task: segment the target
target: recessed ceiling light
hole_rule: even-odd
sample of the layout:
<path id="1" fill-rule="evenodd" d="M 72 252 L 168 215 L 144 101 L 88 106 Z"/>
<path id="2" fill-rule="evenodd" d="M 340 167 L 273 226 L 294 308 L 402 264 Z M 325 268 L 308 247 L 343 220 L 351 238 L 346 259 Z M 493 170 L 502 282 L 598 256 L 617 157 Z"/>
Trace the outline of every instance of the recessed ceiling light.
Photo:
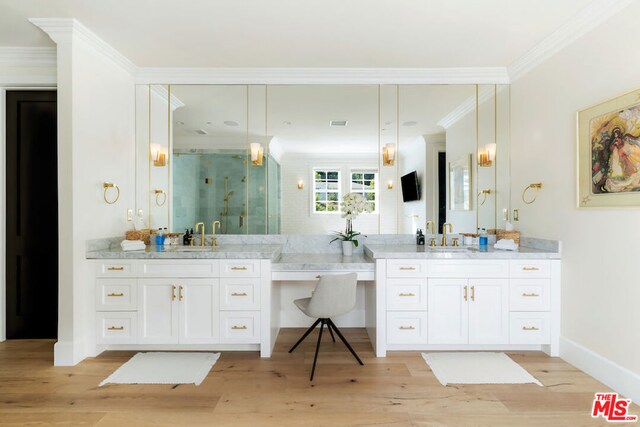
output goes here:
<path id="1" fill-rule="evenodd" d="M 418 123 L 415 121 L 407 121 L 403 123 L 403 126 L 407 127 L 414 126 Z"/>
<path id="2" fill-rule="evenodd" d="M 195 132 L 201 135 L 206 135 L 209 133 L 203 129 L 197 129 Z"/>
<path id="3" fill-rule="evenodd" d="M 330 122 L 330 126 L 333 127 L 342 127 L 347 126 L 348 122 L 347 120 L 331 120 Z"/>
<path id="4" fill-rule="evenodd" d="M 211 125 L 213 123 L 209 121 L 206 122 L 207 125 Z"/>
<path id="5" fill-rule="evenodd" d="M 387 121 L 386 120 L 385 125 L 390 125 L 393 123 L 391 121 Z"/>
<path id="6" fill-rule="evenodd" d="M 292 122 L 290 121 L 283 121 L 283 123 L 282 121 L 283 125 L 287 125 L 288 126 L 292 124 Z"/>
<path id="7" fill-rule="evenodd" d="M 224 124 L 228 126 L 235 127 L 239 126 L 239 123 L 235 121 L 227 120 L 228 121 L 224 121 Z"/>
<path id="8" fill-rule="evenodd" d="M 182 121 L 176 121 L 176 125 L 184 125 L 184 122 Z"/>

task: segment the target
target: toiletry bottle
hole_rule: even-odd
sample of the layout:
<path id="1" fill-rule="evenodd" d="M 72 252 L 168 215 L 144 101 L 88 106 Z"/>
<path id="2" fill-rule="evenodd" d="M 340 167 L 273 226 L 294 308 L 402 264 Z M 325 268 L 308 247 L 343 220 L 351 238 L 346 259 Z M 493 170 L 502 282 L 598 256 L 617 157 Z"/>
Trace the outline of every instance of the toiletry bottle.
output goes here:
<path id="1" fill-rule="evenodd" d="M 417 241 L 417 245 L 422 246 L 426 245 L 425 244 L 425 237 L 422 230 L 420 229 L 418 230 Z"/>
<path id="2" fill-rule="evenodd" d="M 487 233 L 485 228 L 482 228 L 478 231 L 480 231 L 479 242 L 479 247 L 480 251 L 487 251 L 488 245 L 488 238 Z"/>
<path id="3" fill-rule="evenodd" d="M 163 245 L 166 246 L 171 245 L 172 243 L 172 238 L 170 235 L 169 237 L 168 228 L 165 227 L 164 230 L 164 238 Z"/>
<path id="4" fill-rule="evenodd" d="M 156 246 L 162 246 L 163 243 L 162 228 L 159 228 L 156 233 L 155 242 Z"/>
<path id="5" fill-rule="evenodd" d="M 190 230 L 186 229 L 184 234 L 183 237 L 183 244 L 184 246 L 188 246 L 190 244 L 189 240 L 190 238 L 189 231 Z"/>

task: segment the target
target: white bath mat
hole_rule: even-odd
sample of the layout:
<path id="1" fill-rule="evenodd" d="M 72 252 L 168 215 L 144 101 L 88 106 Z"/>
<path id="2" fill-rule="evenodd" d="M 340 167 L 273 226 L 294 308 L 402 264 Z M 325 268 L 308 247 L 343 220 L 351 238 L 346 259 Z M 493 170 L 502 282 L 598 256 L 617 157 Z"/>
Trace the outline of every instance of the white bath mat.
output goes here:
<path id="1" fill-rule="evenodd" d="M 121 384 L 201 384 L 208 373 L 219 357 L 221 353 L 181 352 L 148 352 L 146 353 L 138 353 L 102 382 L 100 386 L 108 383 Z"/>
<path id="2" fill-rule="evenodd" d="M 519 384 L 532 383 L 542 386 L 540 382 L 519 365 L 503 353 L 483 352 L 449 352 L 445 353 L 422 353 L 425 362 L 429 365 L 439 382 L 444 385 L 451 384 Z"/>

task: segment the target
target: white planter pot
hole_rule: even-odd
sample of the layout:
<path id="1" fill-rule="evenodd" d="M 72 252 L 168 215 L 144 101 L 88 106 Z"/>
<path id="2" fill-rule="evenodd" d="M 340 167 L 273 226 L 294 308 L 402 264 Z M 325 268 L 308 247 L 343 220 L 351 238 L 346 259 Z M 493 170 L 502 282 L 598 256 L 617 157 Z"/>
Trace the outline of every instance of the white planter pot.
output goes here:
<path id="1" fill-rule="evenodd" d="M 351 256 L 353 255 L 353 251 L 354 245 L 352 241 L 342 241 L 342 247 L 343 255 L 346 256 Z"/>

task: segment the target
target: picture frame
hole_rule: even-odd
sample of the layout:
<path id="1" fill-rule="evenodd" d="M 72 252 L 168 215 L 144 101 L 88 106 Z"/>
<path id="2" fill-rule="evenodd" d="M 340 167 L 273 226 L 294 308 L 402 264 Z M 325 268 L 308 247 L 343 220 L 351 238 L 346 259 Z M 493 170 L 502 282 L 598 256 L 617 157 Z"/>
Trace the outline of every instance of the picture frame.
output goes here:
<path id="1" fill-rule="evenodd" d="M 470 211 L 472 207 L 471 205 L 472 169 L 472 155 L 470 154 L 449 163 L 449 209 L 453 211 Z"/>
<path id="2" fill-rule="evenodd" d="M 640 207 L 640 88 L 608 100 L 578 112 L 577 116 L 578 132 L 578 208 L 606 207 Z"/>

